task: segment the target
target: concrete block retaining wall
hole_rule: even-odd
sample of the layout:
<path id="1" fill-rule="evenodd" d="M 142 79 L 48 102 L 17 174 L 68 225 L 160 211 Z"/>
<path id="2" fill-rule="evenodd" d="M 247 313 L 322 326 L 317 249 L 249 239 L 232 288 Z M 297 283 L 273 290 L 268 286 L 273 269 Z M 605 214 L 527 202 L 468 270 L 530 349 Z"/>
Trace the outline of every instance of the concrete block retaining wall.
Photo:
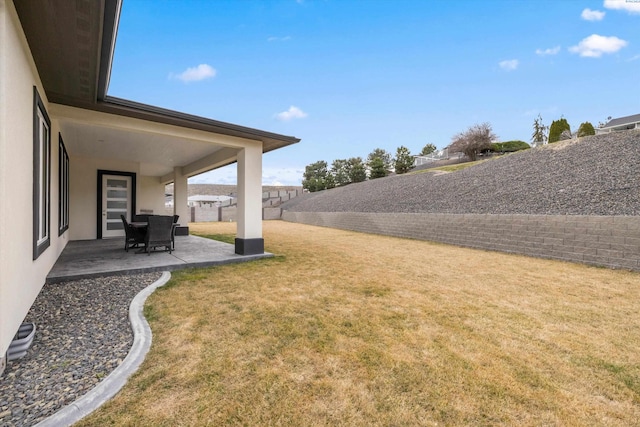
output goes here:
<path id="1" fill-rule="evenodd" d="M 640 271 L 640 216 L 579 216 L 537 215 L 426 214 L 376 213 L 337 213 L 293 212 L 283 211 L 282 220 L 355 231 L 439 242 L 461 246 L 576 262 L 613 268 L 622 268 Z"/>
<path id="2" fill-rule="evenodd" d="M 194 206 L 190 208 L 191 219 L 190 217 L 190 222 L 202 222 L 219 221 L 220 215 L 220 208 L 216 206 Z"/>
<path id="3" fill-rule="evenodd" d="M 193 222 L 235 221 L 237 216 L 237 205 L 220 207 L 212 206 L 199 206 L 191 207 L 190 210 L 191 217 L 188 221 Z"/>
<path id="4" fill-rule="evenodd" d="M 282 212 L 281 208 L 277 207 L 265 207 L 262 209 L 263 215 L 263 220 L 277 220 L 281 218 L 281 212 Z"/>
<path id="5" fill-rule="evenodd" d="M 189 208 L 191 216 L 189 220 L 191 222 L 212 222 L 221 221 L 226 222 L 231 221 L 235 221 L 237 217 L 237 206 L 232 206 L 223 207 L 209 206 L 198 206 Z M 281 208 L 277 207 L 263 207 L 263 220 L 273 220 L 280 219 L 281 215 Z"/>

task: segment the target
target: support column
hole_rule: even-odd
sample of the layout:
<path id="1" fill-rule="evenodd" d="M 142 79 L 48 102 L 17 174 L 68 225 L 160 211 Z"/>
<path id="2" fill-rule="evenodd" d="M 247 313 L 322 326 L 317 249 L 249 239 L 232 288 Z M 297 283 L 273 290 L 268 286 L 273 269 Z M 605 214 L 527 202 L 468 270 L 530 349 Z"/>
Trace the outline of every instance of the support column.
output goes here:
<path id="1" fill-rule="evenodd" d="M 190 214 L 188 206 L 188 178 L 182 174 L 182 168 L 176 167 L 174 170 L 174 214 L 180 215 L 178 222 L 183 226 L 187 226 L 190 219 Z"/>
<path id="2" fill-rule="evenodd" d="M 264 254 L 264 240 L 262 234 L 262 145 L 257 143 L 239 150 L 237 158 L 238 205 L 237 236 L 235 240 L 235 253 L 242 255 Z"/>

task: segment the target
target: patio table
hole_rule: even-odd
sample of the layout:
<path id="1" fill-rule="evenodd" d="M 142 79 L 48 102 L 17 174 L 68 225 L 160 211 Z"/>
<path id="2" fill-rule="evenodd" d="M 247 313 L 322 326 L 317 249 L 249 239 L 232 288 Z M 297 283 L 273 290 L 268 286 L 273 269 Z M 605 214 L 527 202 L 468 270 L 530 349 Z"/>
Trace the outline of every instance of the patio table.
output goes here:
<path id="1" fill-rule="evenodd" d="M 142 233 L 146 234 L 146 230 L 148 227 L 148 222 L 146 221 L 133 221 L 135 222 L 131 222 L 128 224 L 134 228 L 139 229 Z M 175 244 L 174 239 L 175 231 L 178 226 L 180 226 L 180 224 L 174 222 L 172 225 L 172 250 L 175 249 Z M 140 251 L 136 253 L 144 252 L 144 250 Z"/>

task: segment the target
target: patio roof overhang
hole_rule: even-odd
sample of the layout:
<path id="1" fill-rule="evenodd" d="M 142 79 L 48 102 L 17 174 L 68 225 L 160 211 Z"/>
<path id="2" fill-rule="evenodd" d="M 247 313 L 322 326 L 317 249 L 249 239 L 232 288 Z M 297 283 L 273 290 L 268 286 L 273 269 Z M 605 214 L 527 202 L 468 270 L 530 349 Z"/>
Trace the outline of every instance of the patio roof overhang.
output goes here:
<path id="1" fill-rule="evenodd" d="M 263 153 L 297 143 L 300 139 L 187 114 L 108 96 L 107 92 L 122 0 L 52 0 L 45 2 L 38 0 L 22 0 L 14 3 L 41 78 L 48 101 L 54 105 L 53 114 L 59 120 L 70 155 L 109 158 L 119 158 L 126 154 L 128 160 L 141 162 L 143 173 L 166 180 L 174 167 L 182 167 L 184 175 L 191 176 L 235 162 L 240 143 L 261 143 Z"/>

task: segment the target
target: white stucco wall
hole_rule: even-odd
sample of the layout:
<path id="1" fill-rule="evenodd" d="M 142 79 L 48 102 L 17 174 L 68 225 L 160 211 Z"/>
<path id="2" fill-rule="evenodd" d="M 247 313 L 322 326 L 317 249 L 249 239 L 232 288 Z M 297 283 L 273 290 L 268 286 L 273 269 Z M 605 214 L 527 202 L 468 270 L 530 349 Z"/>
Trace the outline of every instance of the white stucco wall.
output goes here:
<path id="1" fill-rule="evenodd" d="M 0 313 L 0 355 L 4 355 L 14 335 L 44 283 L 48 273 L 67 242 L 67 233 L 58 237 L 58 137 L 59 127 L 57 122 L 51 115 L 51 189 L 50 246 L 34 262 L 32 253 L 33 199 L 33 87 L 36 86 L 48 112 L 49 112 L 47 99 L 12 2 L 7 0 L 0 0 L 0 201 Z"/>
<path id="2" fill-rule="evenodd" d="M 165 197 L 164 195 L 165 185 L 160 183 L 159 177 L 139 176 L 138 174 L 137 179 L 137 198 L 136 209 L 138 213 L 143 210 L 150 211 L 157 215 L 163 215 L 165 212 Z"/>
<path id="3" fill-rule="evenodd" d="M 259 143 L 254 143 L 239 151 L 238 156 L 238 217 L 237 238 L 246 239 L 262 238 L 262 147 Z"/>
<path id="4" fill-rule="evenodd" d="M 159 178 L 140 175 L 140 164 L 136 162 L 125 162 L 112 159 L 104 159 L 76 157 L 70 155 L 70 213 L 69 240 L 84 240 L 97 239 L 97 217 L 98 204 L 97 200 L 98 170 L 125 172 L 136 174 L 136 213 L 142 209 L 148 209 L 157 214 L 164 214 L 164 184 L 161 184 Z"/>

